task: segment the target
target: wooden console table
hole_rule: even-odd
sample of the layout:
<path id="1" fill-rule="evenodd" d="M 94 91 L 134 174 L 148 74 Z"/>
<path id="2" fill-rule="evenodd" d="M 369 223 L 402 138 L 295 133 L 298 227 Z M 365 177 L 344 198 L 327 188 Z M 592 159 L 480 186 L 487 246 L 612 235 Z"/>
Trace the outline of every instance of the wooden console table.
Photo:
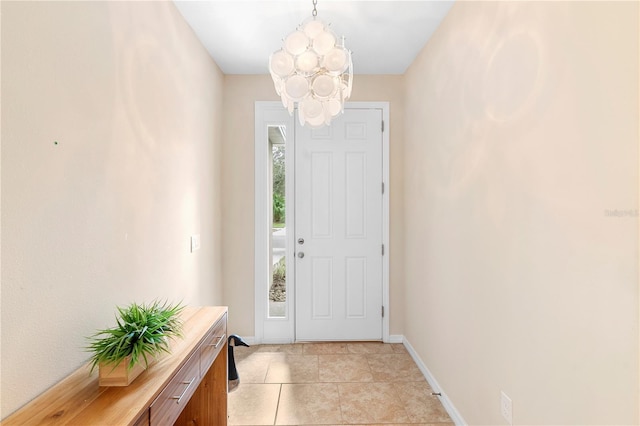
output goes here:
<path id="1" fill-rule="evenodd" d="M 108 426 L 125 425 L 137 426 L 146 425 L 197 425 L 220 426 L 227 425 L 227 307 L 186 307 L 182 313 L 184 339 L 174 339 L 171 343 L 171 353 L 163 355 L 127 387 L 99 387 L 97 371 L 89 375 L 89 364 L 82 367 L 4 420 L 1 426 L 48 425 Z"/>

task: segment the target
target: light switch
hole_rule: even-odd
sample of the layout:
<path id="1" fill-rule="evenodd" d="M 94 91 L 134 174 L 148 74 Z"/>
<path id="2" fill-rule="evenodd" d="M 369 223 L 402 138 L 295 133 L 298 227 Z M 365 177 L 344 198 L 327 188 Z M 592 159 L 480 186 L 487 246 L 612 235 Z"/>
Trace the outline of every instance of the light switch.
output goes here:
<path id="1" fill-rule="evenodd" d="M 196 234 L 191 236 L 191 251 L 192 253 L 200 249 L 200 234 Z"/>

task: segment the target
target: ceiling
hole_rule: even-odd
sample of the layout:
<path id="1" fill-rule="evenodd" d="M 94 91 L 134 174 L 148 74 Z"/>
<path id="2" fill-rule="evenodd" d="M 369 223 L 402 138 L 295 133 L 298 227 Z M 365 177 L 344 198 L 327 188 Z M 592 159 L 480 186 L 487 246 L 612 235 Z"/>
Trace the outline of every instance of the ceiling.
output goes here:
<path id="1" fill-rule="evenodd" d="M 354 74 L 403 74 L 415 58 L 452 6 L 454 0 L 436 1 L 425 0 L 361 1 L 319 0 L 317 6 L 317 18 L 331 24 L 331 28 L 339 36 L 345 35 L 346 47 L 353 51 Z M 266 0 L 258 1 L 236 0 L 201 0 L 197 1 L 173 0 L 177 7 L 217 64 L 225 74 L 268 74 L 268 59 L 270 54 L 282 47 L 282 40 L 310 15 L 313 9 L 312 0 Z"/>

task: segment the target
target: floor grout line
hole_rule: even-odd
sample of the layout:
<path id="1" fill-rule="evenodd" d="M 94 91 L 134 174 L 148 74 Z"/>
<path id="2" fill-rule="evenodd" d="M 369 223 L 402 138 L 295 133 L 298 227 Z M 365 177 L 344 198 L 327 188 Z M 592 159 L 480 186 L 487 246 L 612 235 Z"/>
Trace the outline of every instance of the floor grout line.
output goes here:
<path id="1" fill-rule="evenodd" d="M 342 397 L 342 395 L 340 391 L 340 387 L 337 383 L 336 385 L 336 389 L 338 394 L 338 400 L 340 408 L 341 424 L 346 424 L 345 422 L 345 418 L 343 410 Z"/>
<path id="2" fill-rule="evenodd" d="M 280 401 L 282 393 L 282 384 L 280 384 L 278 398 L 276 406 L 276 410 L 273 423 L 274 426 L 277 424 L 278 414 L 278 412 L 280 408 Z"/>
<path id="3" fill-rule="evenodd" d="M 271 371 L 278 374 L 281 374 L 280 370 L 283 366 L 278 363 L 278 368 L 273 370 L 275 364 L 276 358 L 265 357 L 266 366 L 264 362 L 260 370 L 264 372 L 262 382 L 260 382 L 260 375 L 255 378 L 259 381 L 251 382 L 244 382 L 242 383 L 257 385 L 278 385 L 278 392 L 276 400 L 275 413 L 273 420 L 264 419 L 262 424 L 267 424 L 278 425 L 280 420 L 279 416 L 285 413 L 283 405 L 283 397 L 284 385 L 331 385 L 321 392 L 335 392 L 337 395 L 337 406 L 333 416 L 337 419 L 339 413 L 339 422 L 326 424 L 358 425 L 356 424 L 374 424 L 378 425 L 378 423 L 362 423 L 362 419 L 355 420 L 355 423 L 347 423 L 345 416 L 345 397 L 344 392 L 350 389 L 357 389 L 361 386 L 368 386 L 374 384 L 378 384 L 390 386 L 395 392 L 391 393 L 399 393 L 401 389 L 406 387 L 402 384 L 415 383 L 423 383 L 427 380 L 423 377 L 417 378 L 412 376 L 402 379 L 397 379 L 393 374 L 389 375 L 389 371 L 385 371 L 379 378 L 375 377 L 372 363 L 373 361 L 380 370 L 380 362 L 384 361 L 385 365 L 395 357 L 384 359 L 379 358 L 377 362 L 375 361 L 378 356 L 385 355 L 406 355 L 401 352 L 385 352 L 381 351 L 369 352 L 351 352 L 354 350 L 362 350 L 362 346 L 361 348 L 347 346 L 347 352 L 341 352 L 342 347 L 338 348 L 338 352 L 316 353 L 304 353 L 304 346 L 301 353 L 291 353 L 274 346 L 272 351 L 257 351 L 249 353 L 241 359 L 245 359 L 253 354 L 273 352 L 283 354 L 287 358 L 292 355 L 292 360 L 295 360 L 297 356 L 307 356 L 310 361 L 315 364 L 312 369 L 302 370 L 297 370 L 298 374 L 303 373 L 300 377 L 304 379 L 307 372 L 311 373 L 311 377 L 315 376 L 314 380 L 307 381 L 273 382 L 267 383 L 266 381 Z M 356 380 L 342 381 L 344 380 L 324 381 L 321 378 L 322 368 L 320 360 L 324 358 L 326 363 L 331 362 L 331 358 L 325 358 L 326 355 L 332 356 L 350 358 L 354 356 L 365 359 L 366 363 L 356 364 L 356 368 L 364 374 L 368 374 L 373 379 L 370 381 Z M 399 400 L 394 405 L 403 412 L 404 416 L 407 420 L 403 425 L 410 425 L 421 424 L 418 420 L 422 418 L 422 414 L 418 414 L 413 406 L 408 406 L 405 401 L 398 394 Z M 450 425 L 453 423 L 447 422 L 435 422 L 431 421 L 426 423 L 437 425 Z M 346 375 L 335 375 L 335 368 L 330 377 L 342 378 Z M 388 365 L 387 370 L 393 370 L 393 365 Z M 423 386 L 418 384 L 418 388 L 412 387 L 419 390 Z M 346 402 L 350 404 L 352 402 L 348 397 Z M 281 419 L 284 421 L 291 421 L 291 419 Z M 301 422 L 300 426 L 309 424 Z M 326 373 L 333 371 L 329 369 L 324 372 Z M 350 387 L 345 387 L 342 385 L 350 385 Z M 315 421 L 324 420 L 316 418 Z M 411 385 L 406 389 L 412 389 Z M 251 368 L 256 368 L 254 364 Z"/>

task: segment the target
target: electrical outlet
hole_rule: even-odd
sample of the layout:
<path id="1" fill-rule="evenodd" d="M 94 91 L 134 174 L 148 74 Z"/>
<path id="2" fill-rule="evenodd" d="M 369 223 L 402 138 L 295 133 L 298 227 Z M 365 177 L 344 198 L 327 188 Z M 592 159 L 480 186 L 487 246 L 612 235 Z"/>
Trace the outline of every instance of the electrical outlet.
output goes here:
<path id="1" fill-rule="evenodd" d="M 507 421 L 509 425 L 513 425 L 513 421 L 512 400 L 501 390 L 501 395 L 500 410 L 502 415 Z"/>

